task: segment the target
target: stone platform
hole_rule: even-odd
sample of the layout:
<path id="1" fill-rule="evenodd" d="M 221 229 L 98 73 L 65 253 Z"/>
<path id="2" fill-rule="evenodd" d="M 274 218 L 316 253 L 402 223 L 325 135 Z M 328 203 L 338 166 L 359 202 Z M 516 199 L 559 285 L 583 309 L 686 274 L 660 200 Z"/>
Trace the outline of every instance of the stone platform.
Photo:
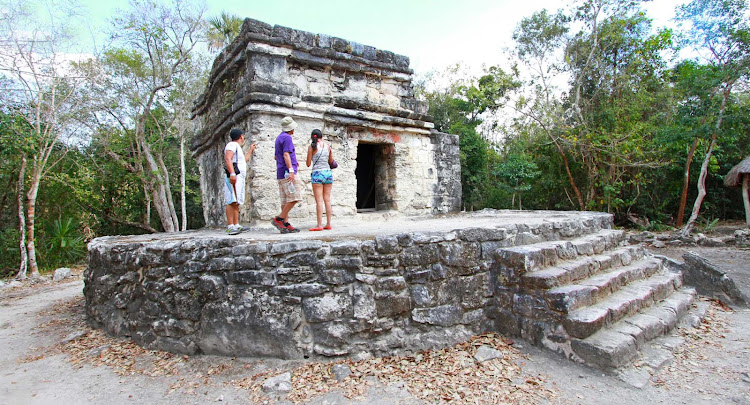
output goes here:
<path id="1" fill-rule="evenodd" d="M 201 353 L 234 356 L 269 356 L 285 358 L 386 355 L 448 346 L 485 331 L 499 331 L 515 335 L 599 367 L 616 366 L 633 358 L 639 344 L 666 332 L 692 301 L 692 294 L 681 289 L 681 274 L 669 272 L 659 260 L 648 256 L 640 246 L 624 246 L 624 232 L 612 230 L 612 216 L 594 212 L 483 211 L 475 213 L 423 218 L 393 216 L 377 213 L 334 223 L 335 230 L 282 235 L 269 227 L 256 227 L 237 236 L 228 236 L 221 230 L 206 230 L 181 233 L 98 238 L 90 243 L 84 291 L 89 322 L 116 336 L 127 336 L 143 346 L 190 354 Z M 622 323 L 636 315 L 644 328 Z M 652 306 L 654 314 L 642 313 Z"/>

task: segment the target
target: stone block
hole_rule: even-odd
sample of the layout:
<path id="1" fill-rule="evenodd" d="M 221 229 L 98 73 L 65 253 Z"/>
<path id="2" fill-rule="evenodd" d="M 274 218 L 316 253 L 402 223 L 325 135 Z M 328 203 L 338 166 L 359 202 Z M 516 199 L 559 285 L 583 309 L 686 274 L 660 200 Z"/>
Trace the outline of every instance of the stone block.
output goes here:
<path id="1" fill-rule="evenodd" d="M 487 298 L 493 296 L 493 290 L 489 273 L 485 273 L 472 276 L 456 278 L 457 290 L 459 294 L 461 305 L 464 309 L 474 309 L 482 307 L 486 304 Z"/>
<path id="2" fill-rule="evenodd" d="M 411 298 L 407 295 L 388 295 L 380 298 L 376 299 L 376 309 L 378 317 L 391 317 L 408 312 L 411 308 Z"/>
<path id="3" fill-rule="evenodd" d="M 197 321 L 201 319 L 201 313 L 203 306 L 203 299 L 199 296 L 192 293 L 175 293 L 174 296 L 175 314 L 178 318 Z"/>
<path id="4" fill-rule="evenodd" d="M 325 266 L 329 269 L 338 269 L 352 271 L 358 271 L 362 269 L 363 263 L 361 257 L 337 257 L 335 258 L 329 258 L 325 260 Z"/>
<path id="5" fill-rule="evenodd" d="M 440 243 L 440 255 L 442 263 L 449 266 L 466 267 L 478 266 L 481 252 L 480 245 L 477 243 L 465 243 L 461 244 L 457 243 Z"/>
<path id="6" fill-rule="evenodd" d="M 211 272 L 215 272 L 232 271 L 236 269 L 235 258 L 224 257 L 222 258 L 215 258 L 210 260 L 207 266 L 207 271 Z"/>
<path id="7" fill-rule="evenodd" d="M 377 314 L 376 311 L 376 305 L 374 297 L 374 292 L 371 286 L 367 285 L 356 285 L 353 290 L 353 294 L 352 298 L 353 302 L 353 318 L 360 319 L 370 320 L 375 318 Z"/>
<path id="8" fill-rule="evenodd" d="M 317 254 L 314 252 L 305 252 L 301 253 L 293 254 L 283 259 L 282 264 L 285 267 L 294 268 L 292 267 L 311 266 L 318 262 Z"/>
<path id="9" fill-rule="evenodd" d="M 365 265 L 369 267 L 392 268 L 396 267 L 397 261 L 396 255 L 368 255 L 365 259 Z"/>
<path id="10" fill-rule="evenodd" d="M 597 307 L 588 307 L 576 311 L 563 321 L 565 329 L 571 336 L 583 339 L 588 337 L 600 330 L 610 320 L 610 314 L 609 309 Z"/>
<path id="11" fill-rule="evenodd" d="M 571 346 L 574 352 L 588 364 L 602 368 L 614 368 L 622 366 L 633 360 L 637 355 L 636 343 L 634 337 L 616 332 L 607 331 L 603 331 L 585 340 L 572 339 Z"/>
<path id="12" fill-rule="evenodd" d="M 274 273 L 266 271 L 247 270 L 245 271 L 238 271 L 227 274 L 227 277 L 230 282 L 242 284 L 265 286 L 272 286 L 276 284 L 275 275 Z"/>
<path id="13" fill-rule="evenodd" d="M 347 294 L 341 294 L 327 293 L 319 297 L 309 297 L 302 300 L 302 307 L 305 317 L 308 322 L 323 322 L 345 317 L 349 317 L 353 315 L 352 296 Z"/>
<path id="14" fill-rule="evenodd" d="M 476 242 L 499 241 L 505 240 L 507 237 L 507 231 L 502 228 L 468 228 L 457 231 L 457 237 L 460 239 L 467 242 Z"/>
<path id="15" fill-rule="evenodd" d="M 413 321 L 419 323 L 441 326 L 453 326 L 461 323 L 463 319 L 463 312 L 459 306 L 455 305 L 444 305 L 439 307 L 427 308 L 416 308 L 412 310 L 411 315 Z"/>
<path id="16" fill-rule="evenodd" d="M 287 254 L 293 252 L 309 250 L 319 250 L 322 246 L 322 241 L 309 241 L 299 240 L 301 241 L 279 242 L 275 243 L 271 245 L 270 252 L 271 255 L 276 255 Z"/>
<path id="17" fill-rule="evenodd" d="M 425 285 L 421 285 L 412 285 L 410 289 L 412 300 L 415 307 L 428 307 L 436 305 L 437 303 L 430 288 Z"/>
<path id="18" fill-rule="evenodd" d="M 382 254 L 386 254 L 399 253 L 400 249 L 399 243 L 397 237 L 389 235 L 380 235 L 375 237 L 375 248 L 377 252 Z"/>
<path id="19" fill-rule="evenodd" d="M 497 359 L 501 359 L 504 357 L 502 352 L 487 345 L 481 345 L 477 350 L 476 355 L 475 353 L 474 358 L 477 362 L 482 363 L 492 360 Z"/>
<path id="20" fill-rule="evenodd" d="M 313 281 L 317 280 L 317 276 L 314 271 L 314 270 L 308 267 L 301 267 L 287 268 L 279 267 L 276 272 L 279 284 L 294 284 Z"/>
<path id="21" fill-rule="evenodd" d="M 541 299 L 532 295 L 515 293 L 513 297 L 513 313 L 524 317 L 534 319 L 544 319 L 548 316 L 546 303 Z"/>
<path id="22" fill-rule="evenodd" d="M 317 283 L 307 283 L 303 284 L 297 284 L 274 287 L 273 294 L 281 296 L 288 295 L 304 297 L 309 297 L 321 294 L 330 290 L 330 287 Z"/>
<path id="23" fill-rule="evenodd" d="M 399 263 L 405 266 L 426 266 L 439 262 L 439 250 L 437 245 L 433 244 L 427 244 L 429 245 L 412 246 L 414 247 L 405 248 L 399 257 L 400 258 Z"/>
<path id="24" fill-rule="evenodd" d="M 406 287 L 406 283 L 404 277 L 397 276 L 393 277 L 386 277 L 378 279 L 375 284 L 378 289 L 383 290 L 391 290 L 395 291 L 402 290 Z"/>
<path id="25" fill-rule="evenodd" d="M 340 285 L 351 283 L 355 280 L 355 276 L 352 272 L 345 270 L 323 270 L 320 277 L 320 281 L 327 284 Z"/>
<path id="26" fill-rule="evenodd" d="M 360 241 L 339 241 L 330 243 L 331 255 L 356 255 L 360 253 Z"/>

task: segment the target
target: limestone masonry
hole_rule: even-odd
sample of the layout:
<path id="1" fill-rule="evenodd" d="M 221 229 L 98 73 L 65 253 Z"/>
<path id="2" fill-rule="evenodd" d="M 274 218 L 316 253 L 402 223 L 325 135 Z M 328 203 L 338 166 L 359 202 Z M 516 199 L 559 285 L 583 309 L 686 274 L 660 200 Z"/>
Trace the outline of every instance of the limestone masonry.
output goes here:
<path id="1" fill-rule="evenodd" d="M 217 231 L 99 238 L 90 243 L 85 281 L 86 311 L 92 324 L 118 336 L 127 336 L 147 347 L 188 354 L 203 353 L 236 356 L 271 356 L 285 358 L 382 355 L 445 347 L 486 331 L 501 331 L 598 367 L 617 367 L 633 360 L 642 344 L 671 330 L 694 301 L 695 291 L 682 286 L 682 274 L 665 266 L 661 259 L 648 255 L 641 246 L 625 246 L 624 231 L 612 230 L 612 216 L 599 213 L 490 211 L 444 218 L 378 223 L 375 231 L 353 226 L 323 239 L 311 232 L 282 237 L 268 229 L 232 237 Z"/>
<path id="2" fill-rule="evenodd" d="M 209 226 L 224 224 L 223 178 L 222 157 L 229 130 L 234 127 L 246 129 L 249 143 L 257 142 L 259 146 L 250 165 L 246 190 L 247 202 L 241 212 L 241 221 L 249 222 L 253 219 L 267 219 L 277 214 L 280 206 L 275 176 L 274 141 L 280 130 L 279 122 L 283 116 L 292 116 L 299 125 L 294 135 L 302 180 L 307 184 L 306 202 L 291 212 L 293 217 L 309 217 L 314 214 L 315 206 L 309 182 L 310 171 L 304 164 L 311 131 L 318 127 L 332 145 L 339 168 L 334 171 L 333 211 L 335 216 L 353 216 L 360 210 L 392 210 L 409 215 L 452 212 L 460 209 L 461 188 L 458 137 L 435 131 L 425 103 L 415 98 L 411 82 L 412 73 L 407 57 L 330 36 L 306 32 L 246 19 L 240 34 L 215 60 L 206 91 L 196 103 L 193 113 L 200 130 L 190 146 L 200 165 L 204 215 Z"/>

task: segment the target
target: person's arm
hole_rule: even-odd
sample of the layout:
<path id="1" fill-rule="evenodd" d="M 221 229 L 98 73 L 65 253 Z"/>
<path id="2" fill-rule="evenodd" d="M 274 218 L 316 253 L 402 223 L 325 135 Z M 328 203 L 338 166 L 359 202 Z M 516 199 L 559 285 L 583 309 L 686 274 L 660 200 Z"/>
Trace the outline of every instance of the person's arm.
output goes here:
<path id="1" fill-rule="evenodd" d="M 329 166 L 334 160 L 333 154 L 332 151 L 332 147 L 331 149 L 330 144 L 328 144 L 329 152 L 328 160 Z"/>
<path id="2" fill-rule="evenodd" d="M 283 155 L 286 166 L 289 173 L 289 179 L 291 179 L 291 181 L 294 181 L 294 175 L 295 175 L 293 166 L 291 160 L 290 153 L 288 152 L 284 152 Z"/>
<path id="3" fill-rule="evenodd" d="M 307 167 L 309 167 L 311 166 L 313 153 L 312 146 L 308 146 L 308 150 L 307 154 L 306 163 Z"/>
<path id="4" fill-rule="evenodd" d="M 247 162 L 248 162 L 258 145 L 256 144 L 258 143 L 253 143 L 250 147 L 248 152 L 245 156 L 246 163 Z"/>
<path id="5" fill-rule="evenodd" d="M 231 184 L 235 184 L 237 175 L 238 174 L 234 173 L 234 170 L 232 162 L 235 152 L 231 150 L 225 150 L 224 160 L 228 172 L 230 173 L 229 178 Z"/>

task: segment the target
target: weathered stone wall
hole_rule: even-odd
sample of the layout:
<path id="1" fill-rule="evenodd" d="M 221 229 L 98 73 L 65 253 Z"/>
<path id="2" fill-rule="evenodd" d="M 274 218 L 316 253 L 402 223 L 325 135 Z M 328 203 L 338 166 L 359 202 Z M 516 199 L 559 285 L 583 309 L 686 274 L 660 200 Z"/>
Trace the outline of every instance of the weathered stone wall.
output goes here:
<path id="1" fill-rule="evenodd" d="M 379 355 L 447 346 L 481 332 L 503 329 L 501 316 L 504 290 L 499 288 L 495 253 L 499 248 L 574 237 L 612 227 L 611 215 L 593 214 L 553 218 L 528 225 L 514 223 L 483 228 L 473 227 L 446 231 L 391 233 L 369 238 L 338 240 L 255 241 L 221 236 L 192 235 L 134 240 L 114 237 L 98 238 L 89 244 L 88 267 L 85 273 L 86 309 L 90 322 L 112 334 L 130 337 L 143 346 L 183 353 L 209 353 L 236 356 L 273 356 L 293 359 L 308 356 Z"/>
<path id="2" fill-rule="evenodd" d="M 460 206 L 460 188 L 456 191 L 456 180 L 460 180 L 457 139 L 444 134 L 432 135 L 432 118 L 426 115 L 427 106 L 414 97 L 408 58 L 371 47 L 320 34 L 309 33 L 247 19 L 238 38 L 215 59 L 206 91 L 196 103 L 194 117 L 200 130 L 191 147 L 200 164 L 204 214 L 208 225 L 223 224 L 223 173 L 221 156 L 231 127 L 245 128 L 250 143 L 257 142 L 259 146 L 250 165 L 251 180 L 246 183 L 247 203 L 241 212 L 241 220 L 268 219 L 279 212 L 279 200 L 275 176 L 274 141 L 280 131 L 279 122 L 283 116 L 291 116 L 300 124 L 293 136 L 301 166 L 301 178 L 306 184 L 306 201 L 292 212 L 293 218 L 314 216 L 315 207 L 309 182 L 310 172 L 304 165 L 311 130 L 319 127 L 333 146 L 334 154 L 340 166 L 334 171 L 333 215 L 356 215 L 356 168 L 357 148 L 360 143 L 380 144 L 392 152 L 384 178 L 378 178 L 380 209 L 393 209 L 406 214 L 422 214 L 456 211 Z"/>

